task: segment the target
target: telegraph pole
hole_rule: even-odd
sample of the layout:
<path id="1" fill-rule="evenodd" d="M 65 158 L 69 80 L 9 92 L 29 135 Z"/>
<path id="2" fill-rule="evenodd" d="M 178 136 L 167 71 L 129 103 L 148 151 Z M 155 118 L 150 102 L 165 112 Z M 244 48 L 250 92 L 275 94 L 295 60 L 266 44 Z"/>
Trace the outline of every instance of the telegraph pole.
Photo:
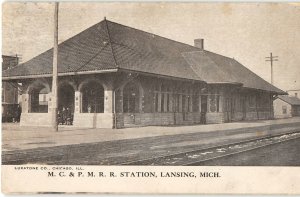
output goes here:
<path id="1" fill-rule="evenodd" d="M 270 57 L 264 57 L 267 59 L 264 61 L 270 61 L 271 63 L 271 83 L 273 86 L 273 63 L 274 61 L 278 61 L 278 56 L 273 56 L 272 51 L 270 54 Z"/>
<path id="2" fill-rule="evenodd" d="M 57 88 L 58 73 L 57 69 L 58 63 L 58 13 L 59 3 L 55 1 L 54 23 L 54 38 L 53 57 L 53 70 L 52 89 L 52 125 L 53 131 L 58 131 L 58 120 L 57 120 L 58 96 L 57 92 L 58 86 Z"/>

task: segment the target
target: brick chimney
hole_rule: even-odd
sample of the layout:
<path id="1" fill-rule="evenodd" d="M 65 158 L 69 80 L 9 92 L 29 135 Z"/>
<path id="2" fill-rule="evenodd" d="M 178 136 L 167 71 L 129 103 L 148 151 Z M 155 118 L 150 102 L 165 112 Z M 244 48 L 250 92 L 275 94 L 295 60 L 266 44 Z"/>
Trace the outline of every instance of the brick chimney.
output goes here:
<path id="1" fill-rule="evenodd" d="M 202 50 L 204 50 L 204 39 L 195 39 L 194 42 L 194 46 Z"/>

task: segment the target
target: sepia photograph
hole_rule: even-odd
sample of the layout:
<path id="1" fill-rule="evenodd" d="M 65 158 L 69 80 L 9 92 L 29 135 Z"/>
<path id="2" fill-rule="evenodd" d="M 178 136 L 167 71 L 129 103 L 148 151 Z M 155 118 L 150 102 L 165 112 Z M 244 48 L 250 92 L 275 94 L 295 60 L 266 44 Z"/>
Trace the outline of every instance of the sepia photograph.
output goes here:
<path id="1" fill-rule="evenodd" d="M 76 171 L 76 177 L 106 177 L 106 172 L 84 171 L 84 168 L 127 167 L 131 169 L 143 167 L 149 171 L 137 170 L 109 172 L 109 177 L 176 178 L 180 177 L 217 179 L 223 176 L 219 168 L 239 169 L 246 167 L 272 167 L 299 170 L 300 160 L 300 9 L 299 3 L 233 3 L 133 2 L 129 3 L 113 2 L 4 2 L 2 6 L 2 173 L 2 182 L 10 182 L 3 178 L 12 172 L 46 170 L 45 178 L 65 177 Z M 291 190 L 279 190 L 288 193 L 299 192 L 300 187 L 295 181 Z M 148 166 L 167 169 L 159 172 L 150 171 Z M 198 169 L 196 173 L 182 170 L 189 166 Z M 298 175 L 287 180 L 300 180 Z M 88 191 L 74 188 L 75 192 Z M 11 191 L 6 183 L 5 191 Z M 192 189 L 191 194 L 200 192 Z M 206 166 L 209 170 L 200 170 Z M 51 192 L 43 188 L 42 192 Z"/>

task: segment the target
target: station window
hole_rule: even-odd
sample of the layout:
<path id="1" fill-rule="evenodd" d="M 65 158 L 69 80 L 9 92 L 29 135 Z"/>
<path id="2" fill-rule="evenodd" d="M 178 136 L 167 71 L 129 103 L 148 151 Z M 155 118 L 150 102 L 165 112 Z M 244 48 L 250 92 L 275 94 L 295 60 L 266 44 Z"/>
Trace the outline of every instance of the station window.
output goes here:
<path id="1" fill-rule="evenodd" d="M 161 95 L 161 110 L 159 111 L 164 112 L 164 105 L 165 107 L 164 103 L 165 99 L 165 94 L 164 93 L 160 93 Z"/>
<path id="2" fill-rule="evenodd" d="M 174 100 L 175 102 L 175 112 L 179 112 L 179 108 L 180 104 L 179 94 L 175 94 Z"/>
<path id="3" fill-rule="evenodd" d="M 195 112 L 199 112 L 199 96 L 200 95 L 197 94 L 193 95 L 192 103 L 193 102 L 192 106 L 193 110 L 191 111 Z"/>
<path id="4" fill-rule="evenodd" d="M 282 112 L 283 114 L 287 114 L 287 106 L 282 106 Z"/>
<path id="5" fill-rule="evenodd" d="M 185 104 L 186 100 L 186 95 L 182 95 L 182 112 L 186 112 L 186 108 Z"/>
<path id="6" fill-rule="evenodd" d="M 154 112 L 158 112 L 158 94 L 156 91 L 154 94 Z"/>
<path id="7" fill-rule="evenodd" d="M 216 108 L 217 112 L 221 111 L 219 110 L 219 106 L 220 96 L 218 94 L 216 97 Z"/>
<path id="8" fill-rule="evenodd" d="M 139 111 L 139 100 L 140 96 L 138 86 L 134 83 L 132 82 L 128 84 L 124 87 L 123 102 L 123 109 L 124 113 L 138 113 Z"/>
<path id="9" fill-rule="evenodd" d="M 216 112 L 216 101 L 215 97 L 216 99 L 215 95 L 210 95 L 210 100 L 209 98 L 210 102 L 210 112 Z"/>
<path id="10" fill-rule="evenodd" d="M 170 105 L 169 107 L 170 103 L 170 97 L 171 99 L 170 94 L 167 94 L 167 112 L 170 112 Z"/>
<path id="11" fill-rule="evenodd" d="M 191 112 L 192 108 L 191 110 L 191 100 L 190 96 L 187 96 L 187 112 Z"/>
<path id="12" fill-rule="evenodd" d="M 256 103 L 255 98 L 255 97 L 256 96 L 252 95 L 250 96 L 249 97 L 249 107 L 255 107 L 255 101 Z"/>

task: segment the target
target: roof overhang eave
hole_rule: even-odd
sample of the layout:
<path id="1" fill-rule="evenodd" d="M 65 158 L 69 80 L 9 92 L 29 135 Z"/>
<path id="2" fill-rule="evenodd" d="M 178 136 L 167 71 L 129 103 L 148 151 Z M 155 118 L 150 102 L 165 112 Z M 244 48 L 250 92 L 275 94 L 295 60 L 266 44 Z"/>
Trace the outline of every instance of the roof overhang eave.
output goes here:
<path id="1" fill-rule="evenodd" d="M 276 93 L 278 95 L 288 95 L 288 93 L 284 92 L 279 92 L 281 93 L 276 92 L 272 92 L 272 93 Z"/>
<path id="2" fill-rule="evenodd" d="M 278 92 L 280 91 L 276 91 L 261 89 L 248 87 L 244 87 L 242 88 L 253 90 L 267 92 L 269 92 L 275 95 L 288 95 L 286 92 L 282 91 Z"/>
<path id="3" fill-rule="evenodd" d="M 234 82 L 207 82 L 207 84 L 212 85 L 230 85 L 243 86 L 243 84 L 242 83 Z"/>
<path id="4" fill-rule="evenodd" d="M 121 68 L 118 70 L 126 72 L 131 72 L 138 73 L 148 76 L 152 76 L 153 78 L 153 76 L 165 78 L 174 79 L 189 81 L 196 81 L 201 82 L 206 84 L 207 82 L 203 80 L 199 79 L 192 79 L 188 78 L 178 77 L 167 75 L 165 75 L 153 73 L 140 71 L 127 69 Z"/>
<path id="5" fill-rule="evenodd" d="M 288 105 L 296 106 L 300 106 L 300 104 L 298 104 L 292 103 L 283 99 L 279 97 L 276 98 L 279 99 L 284 102 L 290 104 Z"/>
<path id="6" fill-rule="evenodd" d="M 111 73 L 116 72 L 119 70 L 116 68 L 112 69 L 99 70 L 87 71 L 82 71 L 74 72 L 58 73 L 58 76 L 66 76 L 79 75 L 94 74 L 107 73 Z M 2 77 L 2 81 L 14 80 L 19 79 L 25 79 L 38 78 L 51 77 L 54 75 L 50 74 L 40 74 L 38 75 L 34 75 L 18 76 L 14 76 Z"/>

